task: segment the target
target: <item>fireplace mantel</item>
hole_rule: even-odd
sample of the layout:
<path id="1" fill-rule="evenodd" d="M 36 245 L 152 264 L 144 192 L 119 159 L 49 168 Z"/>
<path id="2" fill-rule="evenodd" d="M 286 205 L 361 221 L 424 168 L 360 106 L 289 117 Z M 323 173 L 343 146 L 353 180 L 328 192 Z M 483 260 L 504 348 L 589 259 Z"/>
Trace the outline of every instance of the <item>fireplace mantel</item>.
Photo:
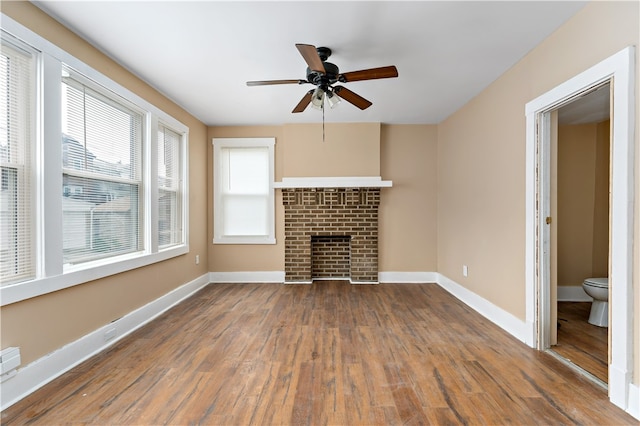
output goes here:
<path id="1" fill-rule="evenodd" d="M 392 187 L 392 181 L 383 181 L 381 177 L 371 176 L 365 177 L 300 177 L 282 178 L 282 182 L 274 182 L 274 188 L 288 189 L 301 188 L 375 188 Z"/>

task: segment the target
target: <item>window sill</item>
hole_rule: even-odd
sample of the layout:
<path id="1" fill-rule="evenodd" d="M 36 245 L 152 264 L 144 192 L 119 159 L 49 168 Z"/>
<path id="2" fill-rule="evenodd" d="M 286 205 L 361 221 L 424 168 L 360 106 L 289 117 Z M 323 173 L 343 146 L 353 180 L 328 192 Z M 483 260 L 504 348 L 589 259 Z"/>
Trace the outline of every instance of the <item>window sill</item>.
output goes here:
<path id="1" fill-rule="evenodd" d="M 170 259 L 188 253 L 189 249 L 188 245 L 183 245 L 152 254 L 138 253 L 120 257 L 118 261 L 106 263 L 93 262 L 86 264 L 73 266 L 63 274 L 56 276 L 40 278 L 0 287 L 0 306 L 4 306 L 85 283 Z"/>
<path id="2" fill-rule="evenodd" d="M 213 244 L 243 244 L 266 245 L 276 245 L 276 239 L 272 237 L 262 237 L 248 236 L 246 237 L 217 237 L 213 239 Z"/>

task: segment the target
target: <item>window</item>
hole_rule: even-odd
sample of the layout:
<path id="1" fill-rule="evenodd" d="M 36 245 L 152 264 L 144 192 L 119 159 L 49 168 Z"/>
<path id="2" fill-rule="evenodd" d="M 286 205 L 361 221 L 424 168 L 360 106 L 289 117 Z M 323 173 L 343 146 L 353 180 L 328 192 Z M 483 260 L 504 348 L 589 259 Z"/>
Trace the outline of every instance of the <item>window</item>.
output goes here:
<path id="1" fill-rule="evenodd" d="M 2 15 L 2 49 L 0 57 L 0 256 L 0 302 L 1 306 L 148 265 L 188 253 L 189 249 L 188 219 L 188 128 L 155 106 L 9 18 Z"/>
<path id="2" fill-rule="evenodd" d="M 33 218 L 31 212 L 33 191 L 31 175 L 32 127 L 34 121 L 35 73 L 35 53 L 18 42 L 12 42 L 3 32 L 0 60 L 0 154 L 0 282 L 9 283 L 32 278 L 35 273 L 34 248 L 32 231 L 33 227 Z"/>
<path id="3" fill-rule="evenodd" d="M 274 217 L 274 148 L 275 140 L 271 138 L 252 138 L 250 139 L 214 139 L 214 243 L 241 244 L 275 244 Z"/>
<path id="4" fill-rule="evenodd" d="M 182 188 L 182 136 L 178 133 L 163 125 L 159 125 L 157 146 L 158 190 L 158 244 L 161 249 L 183 243 L 184 239 L 182 224 L 182 205 L 183 199 Z"/>
<path id="5" fill-rule="evenodd" d="M 141 176 L 141 155 L 143 131 L 142 125 L 143 117 L 141 113 L 126 106 L 122 100 L 103 95 L 79 81 L 80 77 L 72 78 L 70 70 L 64 70 L 62 81 L 62 162 L 63 181 L 62 186 L 63 248 L 65 264 L 74 264 L 138 251 L 143 248 L 141 232 L 144 228 L 140 212 L 143 186 Z"/>

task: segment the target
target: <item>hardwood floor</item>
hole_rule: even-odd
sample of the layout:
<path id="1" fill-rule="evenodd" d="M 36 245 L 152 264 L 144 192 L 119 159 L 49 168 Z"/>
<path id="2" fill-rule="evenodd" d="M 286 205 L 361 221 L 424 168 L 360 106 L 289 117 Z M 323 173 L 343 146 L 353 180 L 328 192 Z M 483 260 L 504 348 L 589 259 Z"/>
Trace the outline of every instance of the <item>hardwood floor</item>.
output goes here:
<path id="1" fill-rule="evenodd" d="M 550 355 L 530 349 L 434 284 L 353 285 L 336 281 L 323 281 L 308 285 L 248 284 L 217 284 L 209 286 L 138 331 L 2 412 L 2 424 L 121 424 L 294 425 L 489 424 L 639 424 L 636 420 L 608 402 L 606 392 L 577 374 Z"/>
<path id="2" fill-rule="evenodd" d="M 608 328 L 599 327 L 589 324 L 588 320 L 591 306 L 591 302 L 558 302 L 558 321 L 560 325 L 558 332 L 558 344 L 551 348 L 558 354 L 589 372 L 607 384 L 608 368 Z"/>

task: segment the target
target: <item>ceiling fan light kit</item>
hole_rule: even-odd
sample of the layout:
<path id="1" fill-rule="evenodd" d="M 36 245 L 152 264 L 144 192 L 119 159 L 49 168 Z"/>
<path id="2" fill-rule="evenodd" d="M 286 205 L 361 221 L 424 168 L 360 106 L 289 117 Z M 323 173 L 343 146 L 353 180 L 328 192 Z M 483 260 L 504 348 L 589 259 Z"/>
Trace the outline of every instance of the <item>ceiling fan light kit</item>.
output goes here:
<path id="1" fill-rule="evenodd" d="M 340 74 L 338 66 L 326 60 L 331 56 L 331 49 L 324 47 L 317 47 L 306 44 L 295 44 L 308 66 L 306 72 L 306 80 L 297 79 L 281 80 L 247 81 L 247 86 L 275 85 L 284 84 L 312 84 L 317 87 L 307 92 L 291 113 L 299 113 L 304 111 L 310 103 L 314 109 L 324 110 L 325 99 L 332 109 L 343 99 L 362 110 L 368 108 L 373 103 L 340 85 L 334 86 L 337 82 L 344 83 L 367 80 L 398 77 L 398 72 L 395 66 L 388 66 L 344 73 Z"/>

